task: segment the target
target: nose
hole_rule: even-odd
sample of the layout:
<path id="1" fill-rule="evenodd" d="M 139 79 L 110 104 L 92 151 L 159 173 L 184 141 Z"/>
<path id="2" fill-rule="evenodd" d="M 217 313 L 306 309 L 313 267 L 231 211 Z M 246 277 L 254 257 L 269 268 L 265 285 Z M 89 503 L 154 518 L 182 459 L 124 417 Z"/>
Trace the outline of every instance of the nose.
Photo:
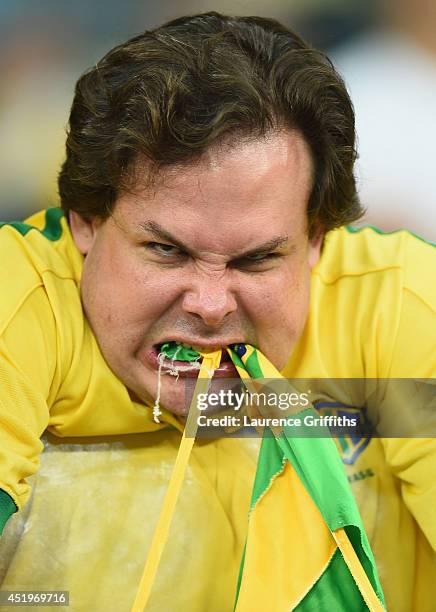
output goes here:
<path id="1" fill-rule="evenodd" d="M 183 298 L 182 306 L 185 312 L 199 316 L 206 326 L 217 326 L 221 324 L 226 316 L 237 310 L 237 303 L 235 297 L 229 288 L 227 280 L 220 274 L 215 276 L 206 274 L 202 274 L 201 278 L 196 279 L 195 286 L 189 289 L 185 294 Z"/>

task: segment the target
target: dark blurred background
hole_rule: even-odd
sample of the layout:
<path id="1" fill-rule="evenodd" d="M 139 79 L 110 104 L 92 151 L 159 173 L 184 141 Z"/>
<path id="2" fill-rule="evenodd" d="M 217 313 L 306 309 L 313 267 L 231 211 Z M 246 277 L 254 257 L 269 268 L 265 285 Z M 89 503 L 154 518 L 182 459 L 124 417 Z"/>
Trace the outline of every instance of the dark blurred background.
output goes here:
<path id="1" fill-rule="evenodd" d="M 432 0 L 253 0 L 246 1 L 207 0 L 131 0 L 124 4 L 117 0 L 33 0 L 0 0 L 0 220 L 21 219 L 39 209 L 58 203 L 56 179 L 64 153 L 65 130 L 75 82 L 80 75 L 114 45 L 144 30 L 181 15 L 212 10 L 235 15 L 258 15 L 272 17 L 295 29 L 313 44 L 327 52 L 341 71 L 350 90 L 356 110 L 360 158 L 357 171 L 362 201 L 369 210 L 364 221 L 390 231 L 404 226 L 430 240 L 436 240 L 436 201 L 433 143 L 436 139 L 436 3 Z"/>

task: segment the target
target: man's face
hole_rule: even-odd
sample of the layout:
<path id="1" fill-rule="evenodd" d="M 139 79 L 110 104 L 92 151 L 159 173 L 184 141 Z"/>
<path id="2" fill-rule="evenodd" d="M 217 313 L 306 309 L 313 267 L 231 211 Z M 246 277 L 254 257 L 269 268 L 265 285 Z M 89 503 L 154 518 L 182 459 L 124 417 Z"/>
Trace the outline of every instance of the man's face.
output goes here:
<path id="1" fill-rule="evenodd" d="M 284 132 L 270 137 L 208 152 L 200 163 L 169 170 L 153 189 L 140 189 L 120 196 L 109 219 L 86 223 L 75 213 L 71 213 L 71 227 L 76 243 L 85 256 L 81 288 L 84 309 L 106 361 L 120 380 L 145 403 L 153 405 L 157 392 L 158 355 L 161 344 L 171 340 L 207 350 L 242 342 L 257 346 L 279 369 L 283 368 L 303 329 L 308 311 L 310 270 L 319 258 L 321 237 L 308 240 L 306 210 L 312 183 L 312 165 L 308 147 L 298 132 Z M 168 375 L 161 377 L 160 405 L 177 414 L 184 413 L 186 377 L 196 376 L 197 370 L 181 373 L 179 379 Z M 227 377 L 237 377 L 231 364 L 224 361 L 216 375 Z"/>

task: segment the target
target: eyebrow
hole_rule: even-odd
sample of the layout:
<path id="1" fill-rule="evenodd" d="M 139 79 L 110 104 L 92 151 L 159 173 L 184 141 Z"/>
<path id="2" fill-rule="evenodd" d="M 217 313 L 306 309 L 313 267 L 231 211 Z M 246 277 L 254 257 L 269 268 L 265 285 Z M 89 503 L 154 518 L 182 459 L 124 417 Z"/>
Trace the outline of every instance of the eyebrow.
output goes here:
<path id="1" fill-rule="evenodd" d="M 185 245 L 159 224 L 153 221 L 139 222 L 139 229 L 147 232 L 153 235 L 157 239 L 164 240 L 171 243 L 186 252 L 190 253 L 191 249 Z M 280 236 L 276 236 L 269 240 L 248 251 L 237 256 L 235 259 L 239 259 L 261 253 L 268 252 L 286 247 L 289 242 L 288 236 L 284 235 Z"/>
<path id="2" fill-rule="evenodd" d="M 138 227 L 143 231 L 145 231 L 151 234 L 156 238 L 161 240 L 165 240 L 173 244 L 183 250 L 189 251 L 188 247 L 178 240 L 170 233 L 164 229 L 161 225 L 155 222 L 151 221 L 141 222 Z"/>

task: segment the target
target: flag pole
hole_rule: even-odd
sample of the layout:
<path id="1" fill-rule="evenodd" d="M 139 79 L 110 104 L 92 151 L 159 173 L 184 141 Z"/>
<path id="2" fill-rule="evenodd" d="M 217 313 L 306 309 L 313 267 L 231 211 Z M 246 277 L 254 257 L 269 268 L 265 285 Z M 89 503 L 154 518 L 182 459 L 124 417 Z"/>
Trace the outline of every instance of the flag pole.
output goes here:
<path id="1" fill-rule="evenodd" d="M 221 355 L 221 350 L 210 353 L 204 353 L 187 420 L 173 470 L 153 537 L 143 572 L 131 612 L 143 612 L 148 602 L 161 557 L 168 537 L 169 530 L 191 451 L 195 440 L 198 426 L 197 418 L 198 414 L 197 396 L 201 393 L 206 393 L 215 369 L 219 366 Z"/>

